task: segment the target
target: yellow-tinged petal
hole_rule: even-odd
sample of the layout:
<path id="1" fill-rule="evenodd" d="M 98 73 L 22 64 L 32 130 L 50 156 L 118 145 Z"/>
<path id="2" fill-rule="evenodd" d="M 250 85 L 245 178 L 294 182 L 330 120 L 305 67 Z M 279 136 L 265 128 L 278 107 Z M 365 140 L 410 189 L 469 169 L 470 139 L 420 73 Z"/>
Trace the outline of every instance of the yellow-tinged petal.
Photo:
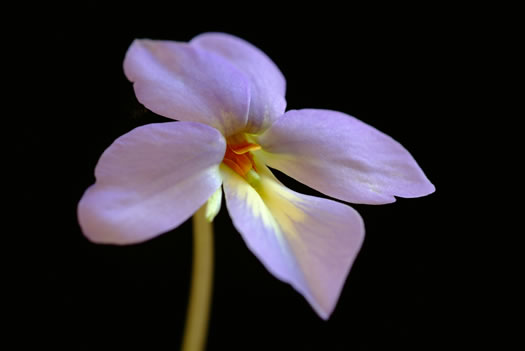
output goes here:
<path id="1" fill-rule="evenodd" d="M 334 308 L 351 266 L 361 246 L 364 236 L 364 226 L 359 214 L 349 206 L 330 200 L 299 194 L 285 187 L 275 179 L 269 170 L 263 165 L 257 164 L 259 178 L 255 181 L 250 182 L 225 165 L 220 167 L 228 210 L 236 227 L 253 253 L 258 257 L 269 271 L 280 279 L 289 283 L 304 296 L 322 318 L 328 318 Z"/>
<path id="2" fill-rule="evenodd" d="M 208 199 L 205 212 L 205 218 L 206 218 L 208 222 L 212 222 L 213 220 L 220 210 L 221 205 L 222 201 L 222 187 L 219 187 L 212 196 Z"/>

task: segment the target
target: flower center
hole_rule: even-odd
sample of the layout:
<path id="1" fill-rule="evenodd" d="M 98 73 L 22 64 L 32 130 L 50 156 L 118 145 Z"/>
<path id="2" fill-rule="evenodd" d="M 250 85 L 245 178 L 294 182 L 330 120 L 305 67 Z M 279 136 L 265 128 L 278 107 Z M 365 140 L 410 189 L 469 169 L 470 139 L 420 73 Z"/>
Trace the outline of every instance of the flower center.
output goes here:
<path id="1" fill-rule="evenodd" d="M 257 171 L 253 157 L 250 151 L 260 150 L 261 146 L 257 144 L 248 142 L 243 135 L 235 135 L 227 139 L 227 144 L 226 151 L 222 162 L 228 166 L 237 173 L 246 179 L 251 170 Z"/>

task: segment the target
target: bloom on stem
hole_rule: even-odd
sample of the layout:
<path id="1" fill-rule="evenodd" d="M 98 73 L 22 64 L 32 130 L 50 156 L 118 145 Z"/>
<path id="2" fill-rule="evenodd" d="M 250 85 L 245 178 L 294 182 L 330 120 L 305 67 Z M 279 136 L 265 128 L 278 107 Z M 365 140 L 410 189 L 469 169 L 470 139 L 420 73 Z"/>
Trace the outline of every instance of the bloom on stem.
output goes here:
<path id="1" fill-rule="evenodd" d="M 360 215 L 349 206 L 332 200 L 300 194 L 285 187 L 274 177 L 268 165 L 327 195 L 346 202 L 369 204 L 393 203 L 396 197 L 418 197 L 432 193 L 434 188 L 407 150 L 393 139 L 361 121 L 340 112 L 313 109 L 285 111 L 285 79 L 275 64 L 260 50 L 239 38 L 221 33 L 205 33 L 187 43 L 135 39 L 128 51 L 124 63 L 125 74 L 133 83 L 138 100 L 155 113 L 180 121 L 146 125 L 135 129 L 117 139 L 102 155 L 95 169 L 96 183 L 88 189 L 79 203 L 78 216 L 82 230 L 90 240 L 100 243 L 126 244 L 144 241 L 176 228 L 208 201 L 207 217 L 211 219 L 219 211 L 223 188 L 229 214 L 248 247 L 277 278 L 289 283 L 304 296 L 322 318 L 328 318 L 334 308 L 351 266 L 361 246 L 364 236 L 364 227 Z"/>

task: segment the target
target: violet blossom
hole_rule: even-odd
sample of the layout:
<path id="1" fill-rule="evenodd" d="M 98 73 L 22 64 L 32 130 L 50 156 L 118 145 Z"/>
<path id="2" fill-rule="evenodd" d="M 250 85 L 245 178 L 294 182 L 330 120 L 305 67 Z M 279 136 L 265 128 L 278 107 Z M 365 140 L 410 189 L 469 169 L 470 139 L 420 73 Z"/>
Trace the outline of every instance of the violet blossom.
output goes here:
<path id="1" fill-rule="evenodd" d="M 138 101 L 155 113 L 178 121 L 141 126 L 118 138 L 102 155 L 95 169 L 96 183 L 85 192 L 78 206 L 79 223 L 86 237 L 95 243 L 126 244 L 142 242 L 174 229 L 193 215 L 202 206 L 208 202 L 207 215 L 210 222 L 220 209 L 223 189 L 229 214 L 248 247 L 274 276 L 290 284 L 301 293 L 322 318 L 327 319 L 333 311 L 346 278 L 364 240 L 364 226 L 360 215 L 348 205 L 333 200 L 300 194 L 289 189 L 279 182 L 268 167 L 274 168 L 330 197 L 346 202 L 362 204 L 383 204 L 395 202 L 395 196 L 408 198 L 425 196 L 435 189 L 408 151 L 392 138 L 351 116 L 335 111 L 311 109 L 285 111 L 285 79 L 275 64 L 259 49 L 239 38 L 224 33 L 205 33 L 194 38 L 188 43 L 137 39 L 131 44 L 124 61 L 125 74 L 133 84 Z"/>

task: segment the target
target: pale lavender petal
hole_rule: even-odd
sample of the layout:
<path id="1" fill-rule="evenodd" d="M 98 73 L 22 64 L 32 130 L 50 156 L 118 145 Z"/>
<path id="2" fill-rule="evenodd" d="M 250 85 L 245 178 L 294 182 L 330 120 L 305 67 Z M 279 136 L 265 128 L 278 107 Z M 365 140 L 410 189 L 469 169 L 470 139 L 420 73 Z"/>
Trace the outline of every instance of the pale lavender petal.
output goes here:
<path id="1" fill-rule="evenodd" d="M 264 158 L 266 164 L 281 171 L 303 183 L 325 194 L 341 200 L 354 203 L 379 204 L 394 202 L 396 196 L 408 198 L 424 196 L 436 191 L 434 187 L 410 154 L 402 145 L 383 133 L 351 116 L 335 111 L 306 109 L 289 111 L 266 131 L 258 140 L 264 151 L 260 152 L 260 157 Z"/>
<path id="2" fill-rule="evenodd" d="M 221 131 L 227 136 L 244 129 L 247 121 L 250 99 L 250 83 L 246 75 L 236 68 L 224 58 L 214 53 L 191 46 L 187 43 L 182 43 L 170 41 L 159 41 L 142 39 L 134 41 L 129 48 L 124 61 L 124 71 L 129 80 L 133 82 L 136 95 L 139 101 L 152 111 L 163 116 L 178 120 L 198 122 L 207 124 Z"/>
<path id="3" fill-rule="evenodd" d="M 258 166 L 259 172 L 263 171 L 259 182 L 254 186 L 250 185 L 241 177 L 226 166 L 222 165 L 221 171 L 227 207 L 234 224 L 242 236 L 246 244 L 270 272 L 278 278 L 289 283 L 306 298 L 316 312 L 324 319 L 328 319 L 336 304 L 350 269 L 358 253 L 364 238 L 364 227 L 362 219 L 357 212 L 348 206 L 331 200 L 299 194 L 285 187 L 268 174 L 264 166 Z"/>
<path id="4" fill-rule="evenodd" d="M 220 186 L 222 182 L 218 167 L 222 160 L 225 150 L 225 141 L 220 132 L 204 124 L 189 122 L 170 122 L 142 126 L 118 138 L 102 155 L 95 169 L 96 183 L 85 192 L 78 206 L 78 218 L 82 231 L 91 241 L 99 243 L 126 244 L 144 241 L 175 228 L 191 216 Z"/>
<path id="5" fill-rule="evenodd" d="M 218 54 L 227 59 L 251 78 L 251 100 L 247 132 L 252 133 L 257 133 L 267 128 L 279 117 L 283 114 L 286 106 L 285 94 L 286 84 L 285 78 L 273 61 L 264 53 L 256 47 L 240 38 L 224 33 L 205 33 L 196 37 L 190 42 L 192 46 L 203 48 Z"/>

